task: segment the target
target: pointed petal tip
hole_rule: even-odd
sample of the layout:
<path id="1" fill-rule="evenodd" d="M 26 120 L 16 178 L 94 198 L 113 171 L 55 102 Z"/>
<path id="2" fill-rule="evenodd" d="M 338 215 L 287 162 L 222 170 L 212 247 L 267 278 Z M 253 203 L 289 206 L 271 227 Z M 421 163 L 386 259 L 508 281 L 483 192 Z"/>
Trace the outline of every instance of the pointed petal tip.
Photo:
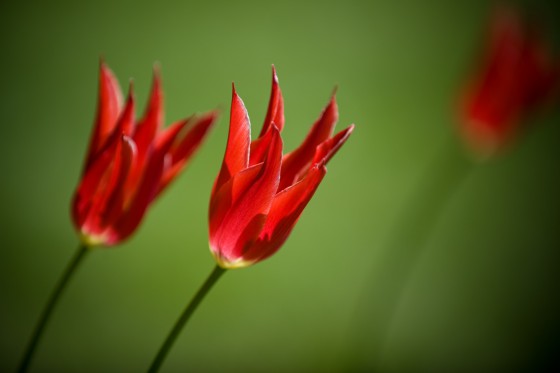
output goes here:
<path id="1" fill-rule="evenodd" d="M 344 144 L 348 139 L 352 133 L 356 125 L 352 124 L 335 135 L 318 146 L 315 153 L 313 163 L 317 166 L 321 166 L 325 167 L 330 160 L 338 151 Z"/>
<path id="2" fill-rule="evenodd" d="M 242 99 L 237 92 L 234 81 L 233 83 L 232 81 L 232 103 L 238 101 L 240 102 L 244 109 L 246 111 L 244 103 Z"/>
<path id="3" fill-rule="evenodd" d="M 100 74 L 106 77 L 111 79 L 116 80 L 116 79 L 113 72 L 106 62 L 105 63 L 104 57 L 100 57 L 99 64 Z"/>
<path id="4" fill-rule="evenodd" d="M 133 106 L 135 105 L 135 101 L 134 86 L 132 79 L 129 83 L 129 88 L 126 102 L 126 106 L 132 105 Z"/>
<path id="5" fill-rule="evenodd" d="M 204 117 L 206 117 L 214 124 L 220 116 L 222 111 L 220 108 L 216 108 L 202 115 Z"/>
<path id="6" fill-rule="evenodd" d="M 152 68 L 152 72 L 153 76 L 152 81 L 153 87 L 160 89 L 161 85 L 161 65 L 159 61 L 155 61 L 153 64 Z"/>
<path id="7" fill-rule="evenodd" d="M 192 116 L 185 121 L 188 121 L 195 117 L 198 122 L 209 128 L 213 127 L 217 121 L 217 120 L 221 114 L 221 110 L 217 109 L 213 110 Z"/>
<path id="8" fill-rule="evenodd" d="M 152 67 L 153 73 L 154 75 L 158 75 L 159 76 L 161 72 L 161 62 L 156 60 L 156 62 L 155 60 Z"/>
<path id="9" fill-rule="evenodd" d="M 338 84 L 336 84 L 333 89 L 332 92 L 331 96 L 331 100 L 336 101 L 336 95 L 339 88 Z"/>
<path id="10" fill-rule="evenodd" d="M 276 68 L 274 64 L 272 64 L 272 74 L 273 84 L 277 84 L 279 83 L 278 80 L 277 72 Z"/>
<path id="11" fill-rule="evenodd" d="M 110 70 L 110 69 L 106 61 L 105 55 L 103 53 L 99 55 L 99 65 L 100 69 L 106 69 Z"/>
<path id="12" fill-rule="evenodd" d="M 335 85 L 332 91 L 330 98 L 329 105 L 337 105 L 336 96 L 338 89 L 338 85 Z"/>
<path id="13" fill-rule="evenodd" d="M 348 126 L 348 127 L 341 131 L 336 135 L 333 138 L 340 136 L 340 139 L 339 141 L 342 145 L 348 139 L 353 132 L 355 128 L 355 124 L 352 124 Z"/>
<path id="14" fill-rule="evenodd" d="M 134 80 L 133 78 L 129 78 L 129 86 L 128 97 L 129 99 L 133 98 L 134 94 Z"/>

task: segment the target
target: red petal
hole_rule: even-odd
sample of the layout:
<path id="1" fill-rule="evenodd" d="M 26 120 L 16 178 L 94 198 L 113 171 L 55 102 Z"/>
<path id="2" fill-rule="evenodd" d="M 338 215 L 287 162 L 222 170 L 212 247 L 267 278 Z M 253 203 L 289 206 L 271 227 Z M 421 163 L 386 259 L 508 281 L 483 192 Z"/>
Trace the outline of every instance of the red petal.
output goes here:
<path id="1" fill-rule="evenodd" d="M 96 122 L 93 129 L 89 146 L 88 154 L 86 158 L 85 169 L 89 167 L 95 155 L 104 145 L 109 135 L 113 130 L 116 124 L 122 105 L 122 94 L 118 82 L 109 68 L 102 60 L 100 64 L 99 87 L 99 92 L 97 114 Z"/>
<path id="2" fill-rule="evenodd" d="M 116 179 L 115 186 L 112 191 L 106 202 L 106 208 L 102 215 L 102 225 L 109 226 L 114 222 L 122 215 L 125 204 L 127 200 L 126 191 L 124 187 L 135 158 L 137 154 L 137 149 L 132 139 L 123 135 L 122 138 L 119 151 L 117 153 L 114 166 L 114 172 L 116 175 Z"/>
<path id="3" fill-rule="evenodd" d="M 262 163 L 268 151 L 269 141 L 270 137 L 264 136 L 256 139 L 251 142 L 250 149 L 250 157 L 249 166 L 253 166 L 257 164 Z"/>
<path id="4" fill-rule="evenodd" d="M 73 216 L 78 227 L 83 227 L 86 221 L 89 220 L 89 224 L 98 225 L 102 223 L 98 221 L 102 210 L 105 208 L 105 203 L 108 196 L 114 189 L 117 175 L 112 170 L 109 174 L 109 169 L 114 170 L 114 162 L 120 141 L 122 135 L 130 135 L 134 125 L 134 98 L 131 86 L 126 106 L 112 133 L 106 140 L 104 144 L 91 160 L 89 165 L 86 170 L 74 199 Z"/>
<path id="5" fill-rule="evenodd" d="M 279 181 L 282 156 L 282 141 L 278 129 L 273 127 L 269 132 L 271 137 L 269 151 L 261 169 L 256 173 L 259 166 L 255 166 L 239 176 L 231 185 L 231 205 L 217 229 L 211 229 L 211 246 L 214 253 L 222 262 L 234 262 L 241 258 L 244 250 L 256 239 L 264 223 L 264 218 L 268 214 L 273 198 L 276 193 Z M 224 202 L 213 198 L 213 206 L 211 213 L 211 226 L 216 224 L 212 212 L 218 211 L 222 215 L 223 209 L 216 205 Z M 216 197 L 222 197 L 220 192 Z"/>
<path id="6" fill-rule="evenodd" d="M 217 230 L 221 225 L 226 213 L 230 210 L 231 206 L 236 203 L 246 190 L 256 181 L 257 177 L 262 176 L 262 169 L 265 162 L 261 162 L 242 171 L 235 175 L 211 196 L 209 213 L 210 221 L 210 236 L 214 237 Z M 273 128 L 263 138 L 269 145 L 273 138 Z M 270 146 L 268 150 L 270 153 Z"/>
<path id="7" fill-rule="evenodd" d="M 114 244 L 123 240 L 132 234 L 139 225 L 150 204 L 153 200 L 156 193 L 162 175 L 170 160 L 165 158 L 165 154 L 170 144 L 163 144 L 165 145 L 155 150 L 150 157 L 141 181 L 135 194 L 125 212 L 121 216 L 117 223 L 113 227 L 113 231 L 109 240 L 109 244 Z"/>
<path id="8" fill-rule="evenodd" d="M 154 73 L 151 93 L 144 116 L 138 125 L 133 137 L 138 149 L 138 154 L 146 154 L 148 149 L 154 138 L 158 130 L 163 127 L 163 113 L 163 93 L 161 85 L 161 79 L 158 67 L 154 67 Z"/>
<path id="9" fill-rule="evenodd" d="M 189 117 L 174 123 L 166 128 L 164 130 L 157 134 L 156 139 L 154 143 L 156 148 L 160 148 L 165 147 L 170 148 L 175 140 L 184 129 L 189 127 L 194 120 L 194 116 Z"/>
<path id="10" fill-rule="evenodd" d="M 526 28 L 519 14 L 512 9 L 503 7 L 497 9 L 490 25 L 489 40 L 486 52 L 476 78 L 469 86 L 463 99 L 462 128 L 466 137 L 477 151 L 486 155 L 491 154 L 509 140 L 517 131 L 522 119 L 550 96 L 554 90 L 555 73 L 548 46 L 539 39 L 536 30 Z"/>
<path id="11" fill-rule="evenodd" d="M 524 84 L 522 88 L 524 95 L 522 104 L 529 110 L 533 110 L 538 105 L 548 98 L 554 91 L 557 80 L 557 76 L 558 72 L 555 67 L 551 55 L 549 46 L 535 37 L 529 37 L 526 43 L 523 59 L 524 64 L 521 68 L 525 78 L 523 81 Z"/>
<path id="12" fill-rule="evenodd" d="M 349 137 L 353 131 L 355 126 L 352 124 L 347 128 L 341 131 L 331 138 L 325 141 L 318 146 L 315 153 L 313 160 L 313 165 L 319 164 L 322 165 L 326 165 L 328 162 L 336 153 Z"/>
<path id="13" fill-rule="evenodd" d="M 490 33 L 490 41 L 487 52 L 487 58 L 481 69 L 480 79 L 471 93 L 469 119 L 474 122 L 483 123 L 501 136 L 505 135 L 507 128 L 515 119 L 521 99 L 521 91 L 519 85 L 519 69 L 522 58 L 522 52 L 524 41 L 524 34 L 519 16 L 505 8 L 500 8 L 492 21 Z"/>
<path id="14" fill-rule="evenodd" d="M 135 116 L 135 103 L 132 84 L 131 83 L 129 93 L 125 107 L 121 114 L 113 131 L 109 136 L 102 147 L 99 150 L 91 159 L 91 163 L 95 162 L 96 158 L 107 151 L 111 146 L 116 146 L 119 142 L 122 135 L 130 136 L 134 128 Z"/>
<path id="15" fill-rule="evenodd" d="M 101 206 L 95 204 L 95 197 L 104 190 L 102 181 L 107 178 L 106 174 L 114 158 L 117 147 L 115 142 L 114 145 L 109 147 L 97 157 L 86 171 L 80 182 L 73 199 L 73 203 L 72 214 L 74 223 L 78 229 L 82 229 L 91 212 L 94 207 L 100 208 Z"/>
<path id="16" fill-rule="evenodd" d="M 249 165 L 254 165 L 262 162 L 266 155 L 269 144 L 265 141 L 266 136 L 264 136 L 273 124 L 279 129 L 280 133 L 284 125 L 284 108 L 282 94 L 279 86 L 275 68 L 273 65 L 272 78 L 272 88 L 266 117 L 260 134 L 258 138 L 251 142 Z"/>
<path id="17" fill-rule="evenodd" d="M 336 102 L 335 95 L 333 94 L 329 103 L 322 113 L 320 117 L 314 124 L 306 138 L 298 148 L 285 156 L 283 160 L 279 190 L 283 190 L 297 181 L 297 176 L 307 169 L 310 165 L 317 146 L 332 136 L 338 117 L 338 108 Z"/>
<path id="18" fill-rule="evenodd" d="M 243 259 L 248 262 L 255 262 L 263 260 L 274 254 L 284 243 L 289 236 L 304 209 L 314 194 L 318 186 L 326 173 L 326 169 L 323 164 L 312 168 L 304 179 L 284 190 L 275 196 L 264 226 L 257 240 L 243 256 Z"/>
<path id="19" fill-rule="evenodd" d="M 279 86 L 277 74 L 274 66 L 272 66 L 272 85 L 268 108 L 264 123 L 260 133 L 259 137 L 263 137 L 273 123 L 280 131 L 281 132 L 284 126 L 285 119 L 284 116 L 284 107 L 282 93 Z"/>
<path id="20" fill-rule="evenodd" d="M 160 183 L 158 194 L 166 188 L 166 187 L 177 175 L 185 166 L 188 162 L 190 158 L 200 145 L 217 119 L 218 113 L 216 110 L 196 119 L 196 123 L 181 132 L 181 134 L 185 133 L 180 140 L 175 139 L 175 141 L 169 152 L 171 156 L 171 164 L 169 169 L 164 174 Z"/>
<path id="21" fill-rule="evenodd" d="M 155 149 L 165 146 L 167 150 L 170 148 L 175 139 L 184 128 L 187 127 L 192 119 L 192 117 L 175 123 L 165 129 L 157 135 L 155 140 L 143 153 L 139 153 L 135 164 L 128 178 L 126 185 L 126 190 L 136 190 L 138 184 L 141 180 L 146 170 L 147 164 Z"/>
<path id="22" fill-rule="evenodd" d="M 211 247 L 218 247 L 218 243 L 219 239 L 218 232 L 222 224 L 224 219 L 234 203 L 242 196 L 243 192 L 249 188 L 256 180 L 261 173 L 264 163 L 260 163 L 238 173 L 230 179 L 218 190 L 211 196 L 209 210 L 209 234 Z"/>
<path id="23" fill-rule="evenodd" d="M 244 103 L 237 94 L 233 85 L 232 100 L 232 105 L 230 117 L 230 123 L 228 139 L 226 150 L 223 161 L 221 170 L 215 184 L 214 190 L 218 189 L 235 174 L 248 167 L 249 163 L 250 131 L 250 121 Z"/>

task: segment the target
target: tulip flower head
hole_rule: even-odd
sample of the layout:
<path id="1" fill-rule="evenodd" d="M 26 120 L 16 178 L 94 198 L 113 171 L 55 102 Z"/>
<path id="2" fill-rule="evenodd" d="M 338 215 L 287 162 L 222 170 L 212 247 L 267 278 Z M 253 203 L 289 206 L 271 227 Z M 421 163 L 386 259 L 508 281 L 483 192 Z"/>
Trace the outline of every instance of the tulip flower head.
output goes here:
<path id="1" fill-rule="evenodd" d="M 111 70 L 102 62 L 100 66 L 98 109 L 81 180 L 75 193 L 72 204 L 72 216 L 74 224 L 84 244 L 91 246 L 99 245 L 110 246 L 123 241 L 131 235 L 139 225 L 151 202 L 161 193 L 186 165 L 205 137 L 217 117 L 217 112 L 212 112 L 182 120 L 163 129 L 163 96 L 158 68 L 154 69 L 153 85 L 144 117 L 137 122 L 135 118 L 135 101 L 131 84 L 129 94 L 124 107 L 120 87 Z"/>
<path id="2" fill-rule="evenodd" d="M 529 28 L 512 8 L 498 8 L 491 20 L 485 57 L 476 76 L 470 83 L 463 96 L 461 118 L 462 131 L 468 143 L 479 155 L 486 156 L 491 155 L 502 148 L 518 131 L 522 121 L 531 113 L 549 99 L 558 87 L 560 72 L 558 62 L 554 62 L 548 47 L 539 37 L 534 27 Z"/>
<path id="3" fill-rule="evenodd" d="M 283 100 L 276 73 L 273 67 L 272 91 L 265 120 L 258 139 L 251 141 L 251 127 L 248 114 L 243 102 L 233 87 L 229 134 L 223 162 L 212 191 L 209 212 L 209 237 L 211 253 L 222 268 L 234 268 L 245 267 L 270 257 L 282 246 L 326 173 L 326 164 L 345 142 L 353 131 L 353 125 L 333 136 L 334 127 L 338 119 L 338 110 L 334 95 L 300 146 L 290 153 L 282 155 L 283 146 L 281 132 L 284 126 L 284 113 Z"/>

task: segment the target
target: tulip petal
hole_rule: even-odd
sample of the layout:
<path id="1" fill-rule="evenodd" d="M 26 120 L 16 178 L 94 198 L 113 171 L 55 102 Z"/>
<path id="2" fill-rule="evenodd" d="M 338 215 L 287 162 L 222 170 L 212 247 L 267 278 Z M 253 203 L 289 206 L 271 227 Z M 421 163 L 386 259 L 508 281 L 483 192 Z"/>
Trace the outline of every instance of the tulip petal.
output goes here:
<path id="1" fill-rule="evenodd" d="M 523 48 L 523 30 L 519 19 L 516 14 L 504 8 L 500 8 L 494 17 L 490 32 L 490 42 L 486 53 L 488 58 L 481 67 L 480 79 L 472 84 L 466 99 L 468 103 L 468 116 L 473 124 L 482 126 L 480 130 L 484 132 L 488 131 L 488 136 L 492 132 L 491 136 L 505 134 L 509 124 L 516 120 L 517 113 L 515 109 L 519 105 L 521 98 L 521 90 L 513 87 L 519 79 L 519 65 L 522 59 L 521 52 Z"/>
<path id="2" fill-rule="evenodd" d="M 145 112 L 144 116 L 136 127 L 132 138 L 137 147 L 136 159 L 126 183 L 125 189 L 131 191 L 135 189 L 142 176 L 145 169 L 146 162 L 152 150 L 152 144 L 157 132 L 163 125 L 163 95 L 160 76 L 158 68 L 154 66 L 154 73 L 151 92 Z"/>
<path id="3" fill-rule="evenodd" d="M 284 106 L 282 94 L 281 90 L 279 86 L 278 79 L 275 68 L 276 67 L 272 66 L 272 85 L 268 108 L 264 123 L 260 133 L 259 137 L 262 137 L 269 129 L 273 123 L 277 128 L 281 132 L 284 126 L 285 119 L 284 116 Z"/>
<path id="4" fill-rule="evenodd" d="M 209 210 L 209 229 L 210 243 L 211 247 L 218 247 L 218 233 L 225 217 L 232 207 L 233 203 L 237 201 L 244 191 L 248 189 L 254 183 L 256 179 L 261 173 L 264 163 L 261 163 L 250 167 L 236 174 L 218 190 L 211 196 Z"/>
<path id="5" fill-rule="evenodd" d="M 498 7 L 490 23 L 489 38 L 483 61 L 475 78 L 468 85 L 462 98 L 462 129 L 466 139 L 480 155 L 487 156 L 492 154 L 509 141 L 518 130 L 523 118 L 553 94 L 557 77 L 551 55 L 549 46 L 539 38 L 538 30 L 533 27 L 526 27 L 520 15 L 512 8 Z"/>
<path id="6" fill-rule="evenodd" d="M 129 236 L 139 225 L 150 204 L 156 196 L 163 174 L 171 165 L 171 157 L 168 153 L 174 141 L 183 128 L 188 125 L 192 118 L 178 122 L 168 128 L 159 136 L 155 139 L 155 145 L 145 166 L 145 170 L 135 194 L 131 200 L 127 210 L 115 225 L 116 227 L 111 241 L 115 242 L 121 241 Z"/>
<path id="7" fill-rule="evenodd" d="M 315 165 L 319 164 L 326 165 L 335 154 L 346 141 L 349 137 L 353 131 L 355 126 L 352 124 L 350 126 L 336 134 L 336 135 L 320 144 L 316 149 L 312 164 Z"/>
<path id="8" fill-rule="evenodd" d="M 136 190 L 138 185 L 141 181 L 150 158 L 157 149 L 163 146 L 170 148 L 174 141 L 183 130 L 191 124 L 189 123 L 193 120 L 193 116 L 183 120 L 182 120 L 171 125 L 158 134 L 157 134 L 155 139 L 146 150 L 144 154 L 138 154 L 135 164 L 130 174 L 126 183 L 126 190 Z"/>
<path id="9" fill-rule="evenodd" d="M 558 82 L 558 72 L 555 68 L 551 55 L 549 46 L 534 37 L 530 37 L 526 42 L 523 61 L 525 63 L 521 69 L 524 73 L 525 78 L 523 81 L 524 87 L 521 91 L 525 93 L 522 104 L 531 110 L 552 94 Z"/>
<path id="10" fill-rule="evenodd" d="M 261 162 L 242 171 L 235 175 L 211 196 L 209 212 L 211 237 L 216 237 L 215 231 L 222 225 L 223 219 L 233 204 L 237 202 L 242 195 L 254 184 L 259 176 L 262 176 L 262 171 L 265 163 Z M 262 138 L 269 144 L 274 137 L 273 128 Z M 269 146 L 267 155 L 272 150 Z"/>
<path id="11" fill-rule="evenodd" d="M 104 144 L 97 153 L 91 158 L 91 163 L 95 162 L 96 158 L 107 151 L 112 146 L 117 146 L 120 140 L 122 135 L 130 136 L 134 128 L 135 120 L 135 102 L 132 83 L 131 84 L 126 104 L 122 113 L 117 121 L 112 133 L 107 138 Z"/>
<path id="12" fill-rule="evenodd" d="M 251 142 L 250 149 L 250 157 L 249 166 L 253 166 L 257 164 L 262 163 L 268 151 L 269 142 L 270 138 L 266 136 L 264 136 L 256 139 Z"/>
<path id="13" fill-rule="evenodd" d="M 306 177 L 292 186 L 285 189 L 275 196 L 265 222 L 264 227 L 255 243 L 242 255 L 246 262 L 252 263 L 266 259 L 275 253 L 284 243 L 289 236 L 304 209 L 314 194 L 326 173 L 326 169 L 324 165 L 318 165 L 311 168 Z"/>
<path id="14" fill-rule="evenodd" d="M 95 203 L 100 189 L 104 190 L 103 185 L 106 184 L 107 174 L 111 164 L 114 158 L 117 147 L 115 142 L 115 146 L 111 146 L 99 155 L 85 172 L 73 198 L 72 211 L 73 220 L 77 228 L 82 227 L 90 214 L 93 207 L 101 207 Z"/>
<path id="15" fill-rule="evenodd" d="M 109 226 L 119 218 L 123 211 L 126 200 L 126 191 L 124 186 L 137 154 L 137 149 L 135 144 L 131 138 L 123 135 L 121 141 L 120 148 L 117 152 L 117 156 L 115 160 L 114 171 L 113 171 L 116 176 L 115 186 L 112 191 L 105 204 L 106 206 L 105 211 L 101 213 L 102 226 Z"/>
<path id="16" fill-rule="evenodd" d="M 99 92 L 97 114 L 96 121 L 92 133 L 86 160 L 84 171 L 90 166 L 94 157 L 104 145 L 109 136 L 112 132 L 117 122 L 122 105 L 123 100 L 121 91 L 117 80 L 108 66 L 102 61 L 100 62 L 99 85 Z"/>
<path id="17" fill-rule="evenodd" d="M 175 140 L 169 152 L 171 156 L 171 164 L 169 169 L 164 174 L 160 183 L 158 194 L 166 188 L 166 187 L 177 175 L 185 166 L 188 162 L 193 153 L 197 150 L 200 145 L 217 119 L 218 113 L 215 111 L 197 118 L 195 123 L 181 131 L 182 138 L 178 140 Z"/>
<path id="18" fill-rule="evenodd" d="M 154 67 L 152 88 L 144 116 L 139 122 L 133 137 L 134 141 L 137 145 L 139 155 L 141 157 L 146 154 L 148 149 L 154 138 L 158 130 L 163 127 L 164 116 L 163 113 L 163 94 L 159 69 Z"/>
<path id="19" fill-rule="evenodd" d="M 131 86 L 125 108 L 114 129 L 101 148 L 90 161 L 89 165 L 86 169 L 73 201 L 73 218 L 78 227 L 82 227 L 87 220 L 91 220 L 93 216 L 97 216 L 105 207 L 106 198 L 115 186 L 116 179 L 111 170 L 113 167 L 116 154 L 122 135 L 130 135 L 134 125 L 134 98 L 133 91 Z M 99 218 L 93 224 L 95 225 L 100 224 Z"/>
<path id="20" fill-rule="evenodd" d="M 179 134 L 187 128 L 191 126 L 191 123 L 196 119 L 192 116 L 181 120 L 172 124 L 159 133 L 158 133 L 154 142 L 154 146 L 159 149 L 165 147 L 169 150 L 175 141 Z"/>
<path id="21" fill-rule="evenodd" d="M 333 94 L 329 103 L 323 111 L 319 119 L 315 122 L 303 143 L 295 150 L 285 155 L 283 160 L 279 190 L 283 190 L 297 181 L 297 176 L 303 173 L 310 165 L 315 153 L 316 147 L 323 142 L 332 136 L 338 117 L 338 108 L 336 102 L 335 94 Z"/>
<path id="22" fill-rule="evenodd" d="M 153 200 L 157 191 L 158 185 L 165 168 L 169 165 L 170 161 L 169 157 L 166 157 L 166 152 L 168 148 L 163 147 L 154 151 L 148 161 L 144 174 L 135 194 L 132 198 L 126 211 L 121 215 L 119 220 L 114 224 L 112 234 L 108 240 L 108 244 L 116 243 L 125 239 L 138 227 L 150 204 Z"/>
<path id="23" fill-rule="evenodd" d="M 252 182 L 248 184 L 246 180 L 241 180 L 236 187 L 235 180 L 232 186 L 232 203 L 219 226 L 211 239 L 211 248 L 219 263 L 227 267 L 240 259 L 243 252 L 257 238 L 264 223 L 265 218 L 269 211 L 279 183 L 282 158 L 282 141 L 277 127 L 272 127 L 268 133 L 271 137 L 269 151 L 263 165 L 256 175 L 250 175 L 252 171 L 248 171 L 248 179 L 252 178 Z M 218 207 L 213 211 L 221 211 Z"/>
<path id="24" fill-rule="evenodd" d="M 250 153 L 250 158 L 249 165 L 254 165 L 262 162 L 267 153 L 268 143 L 265 134 L 273 125 L 277 127 L 281 133 L 285 122 L 284 113 L 284 107 L 282 94 L 279 86 L 275 68 L 273 65 L 272 88 L 266 117 L 259 137 L 251 142 Z"/>
<path id="25" fill-rule="evenodd" d="M 230 118 L 230 124 L 227 145 L 221 169 L 213 190 L 217 190 L 235 174 L 248 167 L 249 163 L 250 139 L 251 137 L 250 122 L 248 114 L 242 99 L 237 95 L 234 84 L 232 86 L 232 100 Z"/>

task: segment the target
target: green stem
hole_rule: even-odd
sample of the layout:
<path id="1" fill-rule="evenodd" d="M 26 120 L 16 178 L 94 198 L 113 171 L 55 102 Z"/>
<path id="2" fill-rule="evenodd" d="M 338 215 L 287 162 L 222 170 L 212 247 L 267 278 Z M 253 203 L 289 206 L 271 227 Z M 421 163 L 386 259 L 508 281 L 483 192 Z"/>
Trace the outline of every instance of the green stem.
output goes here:
<path id="1" fill-rule="evenodd" d="M 226 270 L 217 265 L 190 302 L 179 318 L 163 344 L 150 367 L 148 372 L 153 373 L 158 371 L 171 347 L 184 326 L 206 295 L 221 276 Z"/>
<path id="2" fill-rule="evenodd" d="M 74 256 L 63 273 L 52 293 L 44 309 L 36 326 L 33 334 L 20 365 L 18 372 L 22 373 L 27 371 L 33 357 L 38 344 L 47 325 L 51 315 L 61 295 L 87 252 L 89 251 L 86 245 L 81 244 L 78 248 Z"/>

